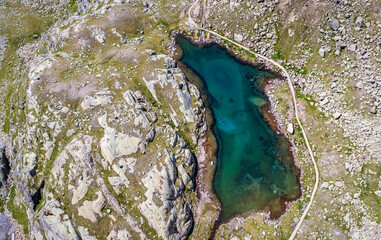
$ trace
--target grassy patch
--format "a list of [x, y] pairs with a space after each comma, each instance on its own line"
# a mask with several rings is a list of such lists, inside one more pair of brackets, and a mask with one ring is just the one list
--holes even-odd
[[302, 66], [304, 67], [299, 68], [293, 65], [291, 65], [287, 67], [289, 71], [290, 70], [291, 70], [295, 73], [299, 75], [304, 76], [308, 74], [308, 72], [306, 68], [307, 67]]
[[284, 55], [280, 52], [280, 50], [275, 48], [275, 52], [271, 57], [272, 59], [277, 60], [283, 60], [285, 59]]
[[23, 228], [24, 234], [28, 235], [29, 231], [29, 225], [28, 227], [29, 222], [26, 210], [24, 206], [19, 206], [15, 205], [15, 198], [17, 193], [16, 192], [16, 188], [14, 185], [11, 189], [10, 195], [9, 199], [7, 203], [7, 209], [12, 212], [12, 215], [15, 220], [20, 224], [24, 227]]
[[378, 190], [378, 178], [375, 176], [380, 176], [381, 172], [381, 170], [379, 166], [375, 164], [364, 164], [363, 167], [363, 173], [362, 175], [366, 177], [365, 181], [361, 182], [360, 185], [361, 193], [360, 197], [370, 209], [371, 210], [367, 211], [369, 215], [373, 217], [378, 223], [380, 222], [381, 210], [381, 202], [380, 197], [377, 196], [374, 192], [374, 191]]

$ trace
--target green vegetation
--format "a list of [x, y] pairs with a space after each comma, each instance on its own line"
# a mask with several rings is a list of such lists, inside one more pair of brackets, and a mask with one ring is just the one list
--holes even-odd
[[70, 0], [70, 1], [67, 6], [70, 8], [74, 7], [76, 4], [76, 0]]
[[177, 132], [180, 136], [187, 144], [189, 148], [192, 152], [192, 153], [196, 153], [196, 147], [197, 147], [190, 138], [189, 136], [189, 132], [188, 134], [185, 133], [189, 131], [186, 127], [185, 131], [181, 130], [178, 130]]
[[299, 68], [293, 65], [291, 65], [286, 68], [289, 70], [290, 70], [299, 75], [304, 76], [308, 74], [307, 68], [305, 67]]
[[64, 7], [71, 13], [75, 13], [77, 10], [77, 1], [75, 0], [70, 0], [69, 3]]
[[6, 200], [5, 198], [0, 198], [0, 212], [3, 213], [4, 211], [4, 207]]
[[277, 60], [284, 60], [285, 58], [279, 49], [275, 49], [275, 53], [271, 56], [272, 59]]
[[26, 236], [29, 232], [29, 227], [28, 225], [29, 223], [26, 210], [24, 206], [23, 207], [21, 203], [19, 204], [21, 205], [17, 206], [15, 201], [16, 195], [16, 188], [17, 187], [13, 186], [10, 191], [10, 195], [9, 199], [7, 203], [7, 209], [11, 212], [13, 217], [17, 222], [23, 226], [24, 234], [26, 234]]

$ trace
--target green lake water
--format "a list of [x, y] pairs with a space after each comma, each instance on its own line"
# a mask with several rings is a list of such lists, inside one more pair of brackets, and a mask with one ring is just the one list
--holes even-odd
[[285, 201], [297, 198], [300, 194], [300, 184], [297, 176], [300, 171], [293, 166], [291, 154], [289, 150], [290, 144], [284, 136], [274, 132], [262, 115], [260, 107], [269, 102], [261, 89], [264, 79], [275, 76], [271, 72], [240, 62], [226, 51], [216, 45], [202, 46], [193, 45], [189, 40], [178, 36], [178, 43], [182, 49], [183, 55], [180, 62], [197, 74], [202, 80], [208, 99], [208, 104], [212, 111], [215, 122], [213, 131], [218, 143], [217, 165], [213, 184], [215, 192], [222, 204], [222, 221], [238, 214], [244, 214], [254, 210], [263, 210], [270, 211], [272, 217], [278, 217], [285, 209]]

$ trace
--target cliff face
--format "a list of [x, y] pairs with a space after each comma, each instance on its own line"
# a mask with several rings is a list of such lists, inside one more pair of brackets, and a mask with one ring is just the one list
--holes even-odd
[[[22, 224], [25, 236], [32, 239], [186, 239], [192, 231], [194, 224], [193, 211], [197, 200], [195, 191], [196, 161], [194, 151], [202, 132], [199, 128], [205, 121], [203, 106], [198, 89], [190, 83], [171, 57], [169, 45], [159, 46], [162, 38], [169, 44], [168, 35], [159, 29], [164, 25], [157, 24], [156, 29], [146, 26], [142, 16], [142, 2], [126, 3], [79, 1], [77, 13], [58, 20], [33, 40], [16, 49], [17, 56], [12, 63], [14, 74], [8, 83], [14, 82], [13, 90], [8, 98], [9, 113], [3, 126], [11, 138], [7, 143], [10, 154], [5, 155], [5, 146], [0, 148], [0, 186], [4, 197], [9, 196], [4, 208], [8, 214]], [[12, 179], [8, 182], [11, 187], [7, 194], [6, 187], [8, 176]]]

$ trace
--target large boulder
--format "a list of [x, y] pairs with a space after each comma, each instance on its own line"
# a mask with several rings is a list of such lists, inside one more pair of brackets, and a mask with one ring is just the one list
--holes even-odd
[[244, 38], [242, 34], [234, 33], [234, 40], [240, 43], [244, 42], [243, 41], [243, 37]]
[[332, 19], [330, 23], [330, 27], [333, 31], [337, 31], [339, 29], [340, 25], [339, 21], [336, 19]]
[[356, 26], [360, 28], [362, 28], [364, 25], [364, 21], [363, 17], [359, 16], [359, 18], [358, 16], [355, 22]]
[[3, 240], [10, 239], [14, 239], [14, 234], [15, 230], [8, 218], [2, 213], [0, 213], [0, 239]]

